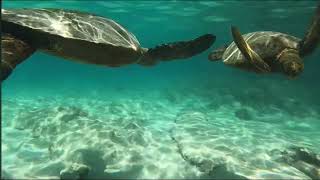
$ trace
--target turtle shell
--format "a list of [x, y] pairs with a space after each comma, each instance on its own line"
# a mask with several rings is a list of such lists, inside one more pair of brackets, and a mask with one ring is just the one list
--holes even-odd
[[114, 66], [131, 63], [137, 60], [143, 52], [138, 41], [135, 36], [120, 25], [114, 21], [106, 18], [91, 14], [71, 10], [55, 9], [17, 9], [3, 10], [2, 8], [2, 31], [13, 35], [29, 43], [36, 48], [43, 50], [56, 55], [89, 63]]
[[[251, 48], [253, 50], [266, 62], [270, 65], [276, 64], [277, 59], [277, 55], [279, 55], [285, 48], [289, 48], [298, 49], [298, 44], [301, 39], [282, 33], [278, 32], [266, 31], [262, 31], [258, 32], [249, 33], [242, 36]], [[225, 51], [222, 57], [224, 63], [228, 65], [239, 67], [248, 70], [252, 70], [256, 69], [248, 62], [233, 41]]]

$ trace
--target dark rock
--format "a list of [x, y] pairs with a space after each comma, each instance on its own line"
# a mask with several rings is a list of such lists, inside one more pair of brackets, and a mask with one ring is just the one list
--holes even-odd
[[235, 112], [235, 116], [240, 119], [245, 120], [252, 120], [253, 118], [252, 114], [250, 113], [248, 109], [243, 108], [241, 109], [240, 109]]
[[144, 140], [144, 135], [143, 131], [135, 131], [131, 133], [130, 134], [128, 138], [129, 142], [137, 144], [143, 146], [147, 146], [147, 143], [145, 139]]
[[215, 110], [219, 109], [219, 108], [221, 105], [221, 103], [217, 101], [214, 101], [210, 102], [210, 103], [206, 105], [206, 109], [207, 108], [211, 110]]
[[291, 166], [292, 166], [299, 170], [308, 176], [313, 179], [320, 179], [320, 168], [302, 161], [298, 161], [294, 162]]
[[60, 179], [63, 180], [75, 180], [80, 179], [78, 175], [74, 172], [73, 172], [66, 170], [62, 170], [60, 173]]
[[214, 165], [214, 162], [210, 160], [205, 160], [207, 159], [200, 161], [198, 165], [199, 170], [202, 172], [208, 172], [209, 169], [209, 172], [211, 168], [212, 169]]
[[209, 173], [204, 175], [199, 178], [202, 179], [242, 179], [246, 180], [249, 179], [245, 177], [237, 174], [233, 172], [229, 171], [228, 170], [225, 164], [222, 164], [215, 166], [211, 169]]
[[88, 115], [88, 113], [77, 107], [71, 106], [66, 108], [62, 107], [58, 107], [58, 111], [64, 113], [60, 119], [60, 120], [64, 122], [68, 122], [74, 120], [76, 120], [81, 117], [87, 117]]
[[165, 98], [170, 102], [174, 103], [178, 103], [179, 102], [179, 98], [177, 94], [172, 92], [169, 92], [168, 90], [168, 92], [164, 94]]
[[209, 173], [209, 176], [215, 179], [248, 179], [248, 178], [236, 174], [227, 170], [227, 168], [225, 164], [224, 164], [217, 166], [212, 169]]
[[298, 147], [291, 147], [286, 150], [281, 152], [281, 154], [280, 161], [281, 161], [293, 167], [294, 167], [308, 176], [313, 179], [320, 179], [320, 156], [316, 154], [310, 150], [306, 148]]
[[140, 125], [134, 122], [128, 122], [130, 123], [126, 124], [124, 128], [127, 129], [140, 129], [141, 128]]
[[[88, 172], [88, 177], [92, 178], [95, 177], [102, 177], [104, 174], [104, 170], [106, 166], [106, 164], [102, 158], [103, 154], [101, 151], [89, 149], [77, 149], [72, 155], [70, 160], [76, 164], [84, 165], [85, 166], [89, 168], [90, 168], [90, 172]], [[79, 171], [81, 170], [81, 172], [86, 172], [86, 171], [82, 169], [77, 169], [76, 171], [79, 175], [80, 177]]]
[[85, 166], [81, 166], [79, 167], [74, 171], [78, 172], [80, 178], [82, 179], [88, 176], [90, 169], [89, 167]]
[[316, 154], [310, 150], [306, 148], [298, 147], [291, 147], [287, 150], [282, 152], [283, 156], [285, 157], [287, 161], [295, 162], [296, 161], [302, 161], [312, 165], [319, 166], [320, 168], [320, 156]]
[[60, 173], [60, 179], [80, 179], [78, 180], [82, 179], [86, 179], [89, 173], [90, 169], [88, 166], [80, 164], [73, 164], [70, 168], [62, 170]]
[[183, 153], [183, 148], [181, 144], [172, 136], [171, 135], [172, 140], [177, 144], [178, 152], [184, 160], [190, 164], [191, 165], [197, 167], [199, 171], [203, 173], [203, 175], [199, 178], [202, 179], [247, 179], [246, 177], [238, 175], [238, 174], [228, 171], [225, 163], [221, 160], [216, 159], [216, 160], [198, 158], [196, 157], [191, 157]]
[[123, 113], [125, 110], [125, 106], [121, 104], [116, 102], [112, 102], [111, 104], [110, 102], [109, 108], [109, 112], [113, 114], [123, 114]]

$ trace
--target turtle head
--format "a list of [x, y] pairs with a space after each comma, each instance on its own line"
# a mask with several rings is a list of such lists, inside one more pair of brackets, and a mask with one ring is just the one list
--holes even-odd
[[224, 53], [228, 46], [223, 46], [225, 47], [222, 47], [213, 51], [209, 54], [208, 59], [211, 61], [217, 61], [222, 59]]
[[280, 64], [281, 62], [282, 69], [285, 74], [291, 78], [295, 78], [296, 77], [302, 72], [304, 68], [304, 64], [303, 61], [299, 55], [299, 53], [297, 50], [293, 49], [286, 49], [282, 51], [278, 57]]

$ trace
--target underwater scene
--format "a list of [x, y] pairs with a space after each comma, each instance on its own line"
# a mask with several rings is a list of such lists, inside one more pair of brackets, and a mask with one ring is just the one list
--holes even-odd
[[[320, 179], [320, 49], [318, 45], [320, 40], [320, 20], [319, 1], [306, 0], [296, 1], [221, 1], [128, 1], [77, 1], [71, 0], [59, 1], [3, 0], [2, 5], [2, 48], [1, 73], [11, 70], [4, 81], [2, 74], [1, 120], [1, 179], [240, 179]], [[44, 10], [33, 10], [29, 8], [55, 8]], [[20, 44], [12, 46], [5, 44], [11, 42]], [[19, 49], [13, 52], [12, 47]]]

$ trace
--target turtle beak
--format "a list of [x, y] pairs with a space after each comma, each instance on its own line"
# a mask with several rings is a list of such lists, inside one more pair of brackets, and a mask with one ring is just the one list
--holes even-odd
[[287, 66], [286, 73], [290, 78], [290, 79], [294, 79], [302, 72], [304, 68], [303, 63], [295, 62], [289, 62], [291, 63]]
[[303, 61], [296, 50], [290, 49], [286, 49], [281, 53], [279, 57], [279, 61], [282, 65], [283, 71], [286, 75], [292, 79], [298, 76], [302, 72], [304, 68], [304, 64]]

